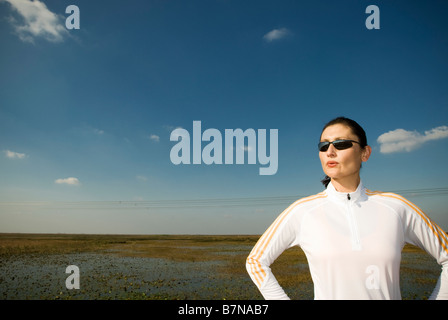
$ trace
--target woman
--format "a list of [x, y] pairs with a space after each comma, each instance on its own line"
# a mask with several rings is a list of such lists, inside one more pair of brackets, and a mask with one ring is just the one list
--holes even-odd
[[399, 280], [401, 253], [403, 246], [408, 243], [421, 247], [434, 257], [442, 267], [442, 272], [431, 299], [448, 299], [448, 236], [416, 206], [402, 197], [392, 193], [373, 192], [363, 187], [360, 177], [361, 164], [369, 159], [371, 148], [367, 143], [365, 132], [354, 120], [340, 117], [329, 122], [322, 131], [319, 146], [319, 156], [326, 178], [322, 181], [327, 189], [316, 195], [300, 199], [287, 208], [274, 222], [260, 238], [247, 259], [246, 268], [251, 278], [257, 286], [265, 299], [289, 299], [271, 272], [270, 266], [283, 251], [293, 246], [300, 246], [306, 255], [314, 285], [314, 299], [401, 299]]

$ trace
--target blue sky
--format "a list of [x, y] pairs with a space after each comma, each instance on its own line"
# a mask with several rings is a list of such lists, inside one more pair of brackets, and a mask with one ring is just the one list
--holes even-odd
[[[322, 126], [332, 118], [342, 115], [355, 119], [365, 128], [374, 153], [362, 169], [362, 180], [369, 189], [399, 191], [419, 206], [444, 229], [448, 229], [447, 189], [448, 127], [448, 3], [444, 1], [235, 1], [231, 0], [185, 1], [58, 1], [0, 0], [0, 232], [147, 233], [255, 234], [263, 232], [281, 211], [299, 197], [321, 192], [323, 175], [318, 157], [317, 144]], [[201, 121], [202, 129], [215, 128], [224, 135], [225, 129], [278, 129], [278, 170], [275, 175], [259, 175], [260, 164], [228, 165], [174, 165], [170, 159], [170, 150], [176, 143], [170, 140], [170, 134], [176, 127], [192, 132], [193, 121]], [[380, 29], [366, 29], [366, 7], [373, 4], [380, 9]], [[80, 29], [67, 29], [65, 23], [70, 14], [64, 11], [71, 4], [78, 6], [80, 13]]]

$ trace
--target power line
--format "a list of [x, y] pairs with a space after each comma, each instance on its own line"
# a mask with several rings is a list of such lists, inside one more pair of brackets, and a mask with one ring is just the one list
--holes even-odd
[[[46, 208], [75, 209], [152, 209], [175, 208], [190, 208], [213, 207], [233, 207], [256, 206], [287, 205], [301, 198], [306, 197], [303, 195], [297, 195], [293, 196], [252, 197], [230, 198], [215, 198], [193, 199], [149, 200], [151, 201], [56, 201], [36, 201], [14, 202], [0, 202], [0, 207], [19, 206], [26, 206]], [[412, 189], [389, 191], [407, 197], [420, 197], [444, 195], [448, 194], [448, 187], [440, 188]]]

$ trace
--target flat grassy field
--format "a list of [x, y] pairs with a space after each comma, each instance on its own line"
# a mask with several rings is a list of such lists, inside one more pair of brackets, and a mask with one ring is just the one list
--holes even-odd
[[[204, 299], [258, 300], [263, 298], [248, 276], [245, 267], [245, 260], [260, 236], [250, 235], [112, 235], [28, 234], [0, 234], [0, 299], [8, 300], [23, 299], [160, 299]], [[435, 285], [441, 270], [434, 260], [421, 250], [412, 246], [405, 246], [403, 253], [401, 272], [401, 286], [403, 299], [427, 299]], [[283, 253], [271, 267], [278, 281], [292, 299], [313, 299], [313, 287], [305, 255], [299, 248], [291, 248]], [[67, 289], [65, 281], [71, 275], [65, 271], [68, 265], [77, 265], [80, 273], [80, 289]]]

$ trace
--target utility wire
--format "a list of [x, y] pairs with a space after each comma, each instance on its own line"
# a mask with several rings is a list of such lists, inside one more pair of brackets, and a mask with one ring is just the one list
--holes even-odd
[[[185, 199], [160, 200], [142, 201], [40, 201], [18, 202], [0, 202], [0, 207], [21, 206], [27, 206], [47, 208], [76, 209], [128, 209], [132, 208], [137, 209], [177, 208], [223, 207], [263, 206], [278, 205], [287, 205], [306, 196], [300, 195], [293, 196], [252, 197], [230, 198]], [[448, 195], [448, 187], [441, 188], [411, 189], [388, 191], [407, 197], [419, 197]]]

